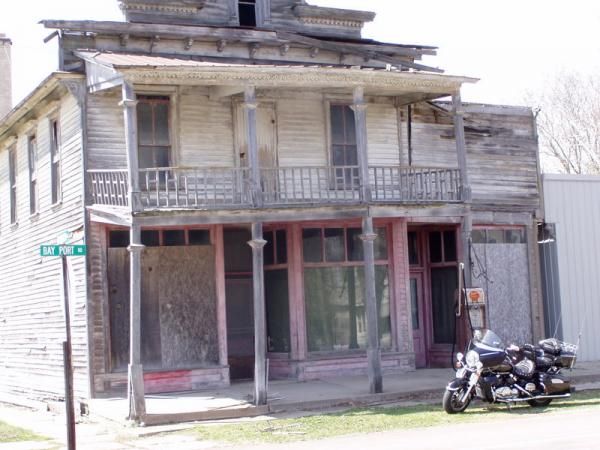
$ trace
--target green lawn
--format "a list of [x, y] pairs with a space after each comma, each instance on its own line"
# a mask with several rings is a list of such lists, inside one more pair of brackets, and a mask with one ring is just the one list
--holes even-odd
[[28, 430], [21, 428], [12, 426], [4, 422], [0, 421], [0, 443], [4, 443], [22, 441], [38, 441], [47, 440], [47, 438], [37, 435]]
[[379, 432], [388, 430], [414, 428], [486, 420], [502, 417], [507, 418], [516, 415], [548, 413], [553, 411], [566, 410], [576, 407], [600, 407], [600, 391], [586, 391], [575, 395], [571, 400], [556, 401], [546, 408], [531, 408], [525, 405], [513, 407], [510, 411], [505, 405], [482, 406], [478, 404], [462, 414], [454, 415], [445, 414], [440, 405], [432, 405], [405, 407], [381, 407], [354, 409], [338, 413], [316, 415], [293, 419], [285, 419], [235, 424], [198, 426], [193, 431], [199, 439], [231, 443], [279, 443], [303, 440], [312, 440], [349, 434]]

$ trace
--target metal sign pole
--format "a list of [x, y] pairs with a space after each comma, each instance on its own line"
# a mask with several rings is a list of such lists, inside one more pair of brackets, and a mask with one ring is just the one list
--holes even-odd
[[67, 436], [68, 450], [76, 450], [75, 418], [74, 405], [73, 382], [72, 354], [71, 333], [69, 295], [69, 280], [67, 262], [67, 256], [63, 254], [61, 257], [63, 285], [63, 295], [66, 335], [66, 339], [63, 343], [64, 377], [65, 389], [65, 400], [66, 416]]

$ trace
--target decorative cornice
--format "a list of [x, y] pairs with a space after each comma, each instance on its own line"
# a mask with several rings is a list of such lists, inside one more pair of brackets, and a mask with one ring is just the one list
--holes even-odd
[[145, 14], [150, 13], [174, 15], [186, 17], [195, 16], [205, 5], [205, 0], [189, 0], [167, 1], [145, 0], [121, 0], [119, 5], [121, 10], [126, 14], [133, 13], [140, 13]]
[[362, 28], [364, 22], [360, 21], [352, 20], [345, 20], [332, 18], [320, 17], [302, 17], [300, 20], [302, 24], [309, 25], [317, 25], [332, 26], [352, 28]]
[[462, 83], [475, 81], [474, 79], [441, 75], [428, 75], [379, 71], [364, 71], [349, 69], [333, 69], [329, 72], [321, 70], [311, 70], [305, 67], [298, 69], [278, 69], [251, 70], [247, 67], [237, 68], [228, 67], [215, 70], [215, 68], [187, 68], [179, 69], [163, 68], [159, 70], [147, 68], [116, 68], [129, 82], [145, 84], [158, 82], [215, 85], [255, 85], [259, 87], [281, 87], [304, 86], [329, 87], [351, 87], [362, 86], [369, 88], [393, 89], [409, 92], [446, 93], [452, 93], [459, 89]]

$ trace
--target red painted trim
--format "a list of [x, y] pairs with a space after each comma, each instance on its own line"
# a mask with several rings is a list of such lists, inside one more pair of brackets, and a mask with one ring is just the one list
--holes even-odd
[[393, 289], [393, 311], [392, 330], [395, 335], [394, 338], [395, 347], [400, 351], [407, 352], [413, 351], [412, 333], [412, 329], [409, 318], [410, 317], [409, 292], [409, 272], [407, 238], [407, 228], [405, 220], [399, 219], [393, 221], [391, 228], [391, 248], [392, 252], [390, 266], [391, 276], [391, 286]]
[[307, 355], [306, 316], [305, 310], [304, 289], [304, 282], [302, 260], [302, 233], [300, 224], [294, 222], [288, 229], [288, 251], [289, 273], [290, 299], [290, 335], [293, 336], [291, 358], [293, 359], [302, 360], [306, 359]]

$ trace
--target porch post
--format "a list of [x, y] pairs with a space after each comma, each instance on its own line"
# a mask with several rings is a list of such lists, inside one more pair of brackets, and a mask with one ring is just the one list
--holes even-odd
[[472, 230], [472, 216], [471, 209], [472, 195], [468, 171], [466, 146], [464, 128], [464, 112], [461, 99], [460, 90], [452, 96], [455, 135], [457, 152], [457, 157], [461, 180], [461, 198], [466, 207], [466, 212], [462, 222], [461, 233], [461, 242], [463, 258], [465, 266], [465, 276], [467, 288], [472, 286], [470, 247], [470, 242]]
[[253, 200], [253, 206], [262, 208], [263, 202], [260, 175], [260, 170], [257, 135], [257, 109], [256, 90], [254, 86], [249, 86], [245, 88], [243, 106], [245, 113], [247, 125], [247, 133], [246, 137], [248, 149], [248, 162], [250, 170], [250, 190]]
[[143, 369], [141, 361], [141, 251], [145, 248], [141, 243], [141, 227], [135, 223], [131, 225], [130, 234], [130, 245], [128, 248], [130, 254], [130, 362], [128, 368], [128, 389], [129, 411], [129, 419], [138, 422], [142, 421], [146, 411], [144, 389]]
[[252, 223], [252, 240], [247, 243], [252, 247], [253, 261], [253, 288], [255, 351], [255, 369], [254, 373], [255, 395], [254, 399], [256, 405], [265, 405], [267, 402], [267, 389], [266, 344], [266, 315], [264, 285], [264, 253], [263, 249], [266, 243], [263, 237], [263, 227], [262, 223]]
[[371, 192], [369, 172], [368, 159], [367, 128], [367, 105], [364, 98], [364, 87], [355, 87], [353, 94], [354, 101], [353, 104], [353, 109], [355, 117], [356, 133], [356, 138], [360, 179], [361, 181], [361, 198], [363, 202], [368, 203], [371, 201]]
[[135, 99], [135, 94], [131, 83], [124, 81], [122, 87], [122, 100], [120, 104], [124, 109], [125, 133], [126, 149], [127, 155], [129, 207], [134, 213], [142, 210], [140, 194], [139, 177], [138, 144], [137, 115], [137, 102]]
[[381, 356], [379, 340], [377, 303], [375, 283], [374, 241], [378, 236], [374, 233], [372, 216], [368, 215], [363, 218], [362, 229], [363, 234], [360, 236], [363, 242], [365, 286], [365, 305], [367, 325], [368, 341], [367, 347], [368, 367], [369, 384], [371, 393], [381, 393], [383, 390], [382, 377]]

